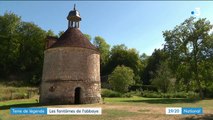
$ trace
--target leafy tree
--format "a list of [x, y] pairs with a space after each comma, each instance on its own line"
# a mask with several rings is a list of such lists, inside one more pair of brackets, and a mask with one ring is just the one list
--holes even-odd
[[47, 36], [56, 36], [52, 30], [49, 30], [46, 32]]
[[84, 34], [85, 38], [86, 37], [90, 42], [92, 38], [91, 37], [89, 34]]
[[41, 79], [41, 75], [43, 63], [44, 42], [46, 36], [49, 32], [46, 33], [46, 32], [36, 25], [32, 23], [26, 22], [22, 22], [19, 27], [19, 45], [20, 45], [18, 49], [19, 49], [19, 55], [17, 63], [18, 63], [18, 67], [20, 70], [18, 71], [25, 73], [29, 73], [26, 75], [28, 75], [27, 77], [30, 81], [31, 82], [35, 84], [39, 82]]
[[101, 74], [104, 75], [105, 75], [105, 74], [104, 70], [109, 59], [110, 51], [110, 45], [106, 43], [106, 42], [102, 37], [98, 36], [96, 36], [93, 43], [98, 49], [100, 52], [101, 67]]
[[134, 73], [137, 74], [138, 74], [139, 69], [138, 68], [138, 64], [140, 64], [140, 60], [138, 52], [134, 49], [129, 49], [123, 44], [119, 45], [112, 46], [114, 47], [111, 50], [109, 65], [109, 72], [113, 72], [111, 71], [118, 65], [124, 65], [131, 68], [132, 70], [133, 68]]
[[0, 48], [0, 59], [1, 57], [0, 65], [1, 69], [0, 70], [0, 77], [3, 77], [14, 76], [18, 79], [24, 79], [28, 82], [35, 84], [39, 83], [41, 79], [42, 66], [43, 62], [44, 40], [46, 36], [47, 35], [51, 33], [51, 31], [46, 32], [36, 25], [32, 23], [26, 22], [21, 21], [20, 17], [12, 13], [6, 13], [2, 16], [0, 16], [0, 37], [1, 41]]
[[147, 62], [147, 61], [149, 57], [146, 53], [144, 53], [141, 55], [140, 56], [141, 61]]
[[126, 67], [122, 65], [123, 66], [117, 66], [110, 76], [109, 77], [109, 83], [115, 91], [123, 93], [128, 91], [128, 87], [134, 83], [133, 76], [134, 78], [134, 74], [132, 69], [128, 67]]
[[59, 31], [58, 36], [59, 37], [65, 32], [63, 31]]
[[0, 68], [1, 66], [0, 73], [1, 77], [4, 76], [4, 77], [8, 75], [10, 72], [14, 72], [16, 69], [16, 63], [13, 61], [17, 61], [18, 55], [19, 50], [17, 48], [19, 47], [18, 40], [18, 28], [21, 23], [21, 18], [16, 15], [12, 13], [6, 13], [2, 16], [0, 16], [0, 40], [0, 59], [1, 57], [0, 64]]
[[172, 74], [166, 62], [163, 62], [160, 66], [156, 72], [154, 79], [151, 80], [152, 85], [156, 86], [158, 89], [158, 90], [163, 92], [164, 93], [168, 92], [169, 89], [172, 88], [171, 86], [173, 82], [173, 86], [175, 82], [175, 79], [174, 79]]
[[212, 28], [212, 26], [208, 20], [204, 19], [200, 19], [196, 20], [195, 18], [191, 17], [178, 26], [177, 26], [172, 30], [168, 30], [163, 33], [166, 43], [164, 48], [167, 53], [170, 57], [170, 64], [173, 71], [173, 72], [177, 72], [178, 68], [179, 69], [180, 65], [185, 65], [189, 66], [192, 73], [192, 76], [188, 76], [189, 78], [191, 77], [195, 80], [200, 97], [203, 98], [203, 86], [201, 85], [204, 77], [203, 78], [201, 74], [202, 72], [202, 63], [204, 63], [204, 61], [209, 61], [211, 58], [213, 54], [212, 53], [212, 41], [211, 37], [209, 33]]
[[152, 84], [151, 83], [150, 80], [154, 78], [154, 76], [156, 73], [157, 69], [159, 69], [160, 63], [164, 61], [166, 61], [167, 57], [164, 52], [164, 51], [159, 49], [155, 49], [151, 56], [146, 58], [148, 59], [147, 60], [145, 59], [144, 61], [146, 65], [142, 70], [140, 74], [141, 78], [142, 78], [143, 84], [148, 85]]

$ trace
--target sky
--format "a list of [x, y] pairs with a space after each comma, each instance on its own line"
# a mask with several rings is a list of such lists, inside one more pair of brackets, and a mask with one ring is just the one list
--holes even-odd
[[[39, 26], [45, 30], [52, 30], [56, 35], [60, 31], [64, 31], [68, 28], [68, 23], [66, 18], [69, 12], [69, 11], [73, 9], [74, 4], [76, 4], [76, 8], [80, 13], [82, 20], [80, 23], [80, 30], [84, 33], [91, 35], [93, 39], [96, 36], [100, 36], [104, 38], [108, 44], [112, 45], [125, 44], [129, 48], [134, 48], [138, 50], [140, 54], [145, 53], [150, 56], [155, 49], [162, 48], [164, 43], [164, 39], [162, 34], [164, 30], [169, 30], [173, 29], [177, 25], [178, 25], [191, 16], [198, 18], [207, 18], [213, 25], [213, 1], [155, 1], [97, 1], [11, 1], [0, 1], [0, 15], [4, 15], [5, 12], [12, 12], [16, 14], [21, 17], [23, 21], [32, 22]], [[198, 13], [197, 8], [199, 8], [200, 14], [198, 17]], [[194, 15], [190, 14], [194, 10]]]

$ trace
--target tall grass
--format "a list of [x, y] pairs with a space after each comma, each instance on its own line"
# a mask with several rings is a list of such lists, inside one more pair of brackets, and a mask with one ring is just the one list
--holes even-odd
[[10, 100], [17, 99], [21, 99], [30, 98], [37, 94], [38, 94], [38, 88], [26, 87], [20, 87], [8, 86], [0, 84], [0, 101]]

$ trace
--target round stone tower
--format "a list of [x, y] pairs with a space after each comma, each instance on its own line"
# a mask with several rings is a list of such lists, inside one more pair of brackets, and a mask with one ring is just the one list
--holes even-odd
[[98, 103], [101, 101], [101, 97], [100, 92], [101, 92], [100, 77], [100, 56], [99, 52], [95, 46], [91, 44], [89, 40], [85, 37], [79, 29], [79, 23], [81, 20], [80, 13], [76, 10], [75, 5], [73, 10], [69, 12], [67, 19], [68, 19], [68, 29], [58, 38], [51, 37], [51, 39], [47, 42], [46, 49], [44, 53], [44, 60], [42, 81], [40, 91], [40, 103], [45, 104], [81, 104]]

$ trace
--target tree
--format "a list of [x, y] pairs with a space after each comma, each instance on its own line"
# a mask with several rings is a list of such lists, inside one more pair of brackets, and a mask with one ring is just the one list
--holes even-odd
[[129, 49], [123, 44], [119, 45], [116, 45], [112, 47], [110, 55], [109, 66], [109, 72], [113, 72], [112, 71], [116, 66], [120, 65], [124, 65], [131, 68], [134, 72], [136, 74], [138, 74], [139, 69], [138, 68], [138, 64], [140, 64], [140, 60], [138, 52], [134, 49]]
[[164, 52], [164, 51], [159, 49], [155, 49], [151, 56], [146, 59], [148, 60], [144, 60], [144, 61], [146, 65], [142, 71], [141, 71], [140, 75], [142, 79], [143, 83], [143, 84], [148, 85], [152, 84], [150, 83], [152, 82], [150, 82], [152, 78], [153, 80], [155, 73], [156, 75], [156, 72], [159, 68], [161, 62], [166, 61], [167, 57]]
[[63, 31], [59, 31], [58, 36], [59, 37], [65, 32]]
[[212, 24], [211, 26], [210, 22], [205, 19], [200, 19], [196, 20], [195, 18], [191, 17], [178, 26], [177, 26], [172, 30], [168, 30], [163, 32], [163, 35], [165, 39], [166, 43], [164, 48], [167, 53], [170, 57], [170, 62], [173, 72], [177, 72], [179, 66], [184, 64], [190, 67], [191, 73], [192, 71], [192, 76], [187, 77], [191, 77], [195, 80], [200, 97], [203, 98], [203, 88], [201, 84], [203, 80], [204, 77], [201, 77], [202, 63], [211, 59], [212, 53], [212, 40], [210, 34], [209, 35], [211, 28], [212, 30]]
[[0, 16], [0, 37], [1, 41], [0, 48], [0, 65], [1, 69], [0, 70], [0, 77], [2, 77], [6, 78], [9, 76], [15, 76], [16, 79], [26, 80], [26, 82], [34, 84], [38, 84], [41, 79], [41, 75], [43, 62], [43, 55], [45, 39], [47, 35], [52, 34], [50, 30], [47, 32], [43, 30], [35, 24], [27, 22], [23, 22], [20, 17], [12, 13], [6, 13], [2, 16]]
[[123, 66], [117, 66], [109, 77], [109, 83], [115, 91], [123, 93], [128, 91], [128, 87], [134, 83], [133, 76], [134, 78], [134, 74], [132, 69], [128, 67], [126, 67], [122, 65]]
[[90, 42], [92, 38], [91, 37], [89, 34], [84, 34], [85, 38], [86, 37]]
[[21, 23], [21, 18], [18, 16], [12, 13], [6, 13], [2, 16], [0, 16], [0, 52], [0, 59], [1, 57], [0, 64], [0, 75], [1, 77], [6, 76], [11, 72], [15, 71], [16, 69], [15, 65], [17, 64], [13, 61], [17, 61], [18, 55], [19, 50], [17, 48], [19, 47], [18, 38], [18, 27]]
[[49, 30], [46, 32], [47, 36], [56, 36], [52, 30]]
[[100, 52], [101, 67], [101, 71], [102, 75], [106, 75], [105, 74], [104, 70], [109, 59], [110, 51], [110, 45], [105, 42], [107, 41], [103, 40], [105, 39], [99, 36], [96, 36], [93, 43], [98, 49]]
[[34, 84], [38, 84], [40, 82], [41, 78], [43, 62], [44, 43], [45, 38], [47, 34], [49, 34], [50, 31], [46, 32], [36, 25], [32, 23], [26, 22], [22, 22], [19, 27], [19, 47], [16, 49], [19, 49], [19, 54], [17, 62], [18, 67], [20, 72], [23, 73], [27, 73], [26, 78], [31, 81], [28, 81]]
[[172, 74], [169, 68], [167, 63], [166, 62], [162, 62], [160, 66], [156, 72], [154, 79], [151, 80], [152, 85], [156, 86], [158, 89], [158, 90], [163, 92], [164, 93], [168, 92], [169, 88], [173, 88], [171, 86], [173, 82], [173, 86], [175, 82], [175, 79], [174, 79]]
[[116, 66], [121, 65], [119, 66], [123, 65], [129, 67], [133, 70], [135, 76], [134, 79], [136, 82], [136, 84], [142, 84], [140, 77], [140, 72], [144, 67], [144, 66], [140, 58], [139, 54], [137, 50], [133, 48], [131, 49], [129, 49], [123, 44], [119, 45], [117, 45], [113, 46], [111, 50], [110, 55], [109, 61], [107, 65], [106, 72], [108, 74], [112, 73], [112, 72], [115, 68]]

